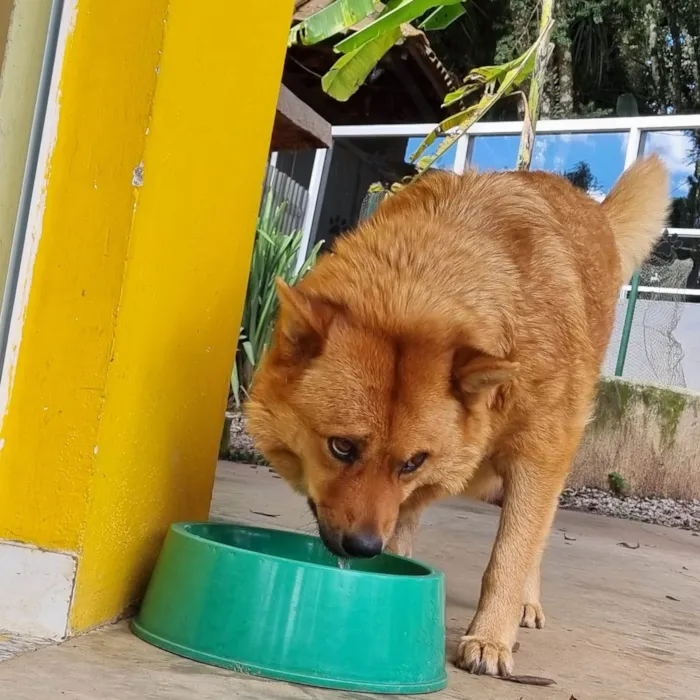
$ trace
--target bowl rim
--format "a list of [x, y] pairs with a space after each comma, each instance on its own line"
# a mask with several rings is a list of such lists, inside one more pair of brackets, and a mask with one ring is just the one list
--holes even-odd
[[416, 575], [400, 574], [384, 572], [375, 572], [336, 568], [331, 566], [302, 561], [262, 552], [258, 552], [245, 548], [227, 544], [203, 537], [188, 530], [187, 526], [212, 526], [224, 528], [231, 528], [269, 533], [276, 532], [297, 537], [303, 539], [321, 539], [312, 535], [290, 529], [272, 528], [244, 523], [213, 520], [209, 521], [181, 521], [170, 524], [169, 531], [199, 542], [206, 542], [217, 549], [232, 550], [245, 555], [260, 557], [298, 567], [324, 570], [335, 574], [339, 572], [345, 575], [380, 577], [390, 579], [401, 579], [407, 581], [428, 581], [445, 579], [443, 572], [419, 560], [390, 553], [383, 553], [381, 556], [405, 561], [424, 569], [425, 573]]

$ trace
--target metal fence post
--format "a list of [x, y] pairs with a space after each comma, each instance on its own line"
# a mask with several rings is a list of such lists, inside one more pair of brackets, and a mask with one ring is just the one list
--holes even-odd
[[[618, 353], [615, 372], [615, 376], [622, 376], [624, 368], [627, 353], [640, 282], [640, 273], [638, 269], [634, 274], [631, 281], [631, 285], [625, 317]], [[635, 162], [642, 149], [642, 131], [637, 127], [630, 128], [625, 160], [625, 170], [632, 166]]]
[[302, 237], [295, 266], [296, 273], [300, 270], [304, 263], [309, 250], [313, 245], [313, 240], [318, 224], [324, 197], [332, 155], [332, 146], [328, 149], [317, 149], [314, 158], [310, 180], [307, 203], [301, 230]]
[[615, 376], [621, 377], [623, 373], [629, 342], [634, 314], [638, 295], [638, 291], [640, 283], [640, 272], [636, 271], [633, 276], [631, 282], [631, 286], [621, 338], [618, 353], [615, 372]]

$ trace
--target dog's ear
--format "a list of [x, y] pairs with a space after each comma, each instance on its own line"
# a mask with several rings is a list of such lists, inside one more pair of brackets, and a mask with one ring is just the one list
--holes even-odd
[[277, 278], [276, 284], [277, 293], [280, 304], [280, 311], [278, 319], [278, 349], [286, 359], [295, 361], [312, 359], [321, 353], [326, 335], [334, 314], [334, 308], [324, 301], [310, 297], [297, 289], [290, 287], [282, 278]]
[[472, 396], [484, 391], [493, 389], [514, 379], [519, 369], [519, 364], [510, 360], [498, 358], [481, 352], [472, 348], [460, 348], [455, 352], [453, 364], [453, 383], [460, 394], [464, 396]]

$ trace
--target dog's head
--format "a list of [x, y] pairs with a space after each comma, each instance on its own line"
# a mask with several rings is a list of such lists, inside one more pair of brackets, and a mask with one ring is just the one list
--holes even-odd
[[372, 556], [380, 553], [392, 538], [401, 507], [409, 499], [460, 492], [484, 454], [492, 428], [493, 415], [499, 408], [499, 388], [513, 378], [517, 364], [490, 356], [425, 329], [416, 328], [409, 333], [390, 333], [358, 319], [347, 309], [280, 283], [278, 287], [281, 309], [272, 346], [258, 372], [247, 411], [250, 432], [271, 464], [294, 488], [307, 496], [326, 546], [338, 556]]

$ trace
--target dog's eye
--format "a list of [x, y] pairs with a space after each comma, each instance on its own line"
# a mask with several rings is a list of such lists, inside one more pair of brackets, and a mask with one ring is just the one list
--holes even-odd
[[401, 466], [400, 473], [405, 474], [410, 473], [415, 471], [421, 467], [428, 455], [426, 452], [421, 452], [414, 455]]
[[353, 463], [356, 460], [358, 451], [355, 443], [349, 439], [337, 437], [333, 437], [328, 440], [329, 450], [334, 457], [340, 461], [349, 464]]

